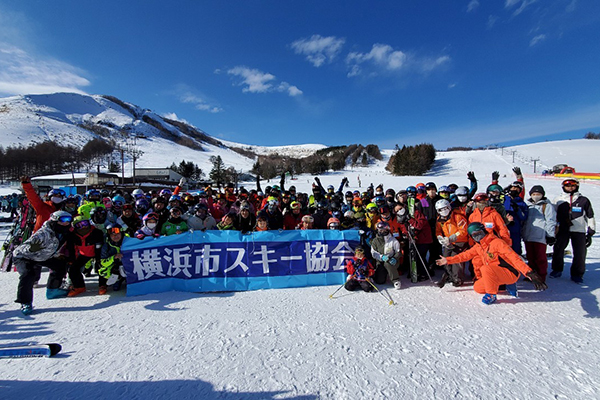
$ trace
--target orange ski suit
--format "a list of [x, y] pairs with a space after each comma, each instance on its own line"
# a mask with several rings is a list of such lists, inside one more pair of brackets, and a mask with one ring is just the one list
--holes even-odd
[[474, 284], [474, 290], [479, 293], [484, 294], [497, 294], [499, 285], [511, 284], [515, 283], [519, 277], [519, 273], [526, 274], [532, 271], [505, 241], [492, 234], [487, 234], [482, 240], [471, 248], [455, 256], [445, 258], [449, 264], [459, 263], [467, 261], [477, 257], [481, 260], [480, 266], [474, 265], [477, 280]]

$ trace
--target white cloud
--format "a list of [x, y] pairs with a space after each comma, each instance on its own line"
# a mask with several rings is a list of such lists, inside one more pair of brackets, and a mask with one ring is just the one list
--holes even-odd
[[505, 4], [505, 8], [511, 8], [519, 3], [521, 3], [519, 7], [514, 11], [513, 16], [516, 16], [523, 12], [528, 6], [537, 2], [537, 0], [506, 0]]
[[352, 52], [347, 55], [346, 60], [350, 68], [349, 76], [355, 76], [361, 74], [361, 65], [366, 64], [370, 64], [387, 71], [398, 71], [404, 66], [408, 56], [403, 52], [399, 50], [394, 50], [391, 46], [383, 44], [374, 44], [370, 52], [368, 53]]
[[374, 44], [370, 52], [366, 53], [352, 52], [347, 55], [346, 60], [349, 70], [347, 76], [352, 77], [357, 76], [362, 74], [364, 69], [369, 70], [369, 75], [377, 75], [378, 72], [391, 73], [393, 74], [405, 71], [415, 71], [421, 73], [427, 73], [451, 61], [450, 56], [440, 56], [436, 58], [426, 58], [408, 54], [400, 50], [394, 50], [390, 45], [382, 44]]
[[283, 82], [278, 86], [277, 90], [280, 92], [287, 92], [289, 96], [293, 97], [298, 96], [303, 94], [303, 92], [295, 86], [291, 85], [287, 82]]
[[318, 35], [314, 35], [309, 38], [305, 38], [294, 41], [291, 45], [296, 54], [305, 55], [307, 60], [312, 63], [316, 67], [320, 67], [326, 62], [331, 63], [340, 52], [345, 42], [345, 38], [338, 38], [334, 36], [325, 37]]
[[471, 0], [468, 5], [467, 8], [467, 12], [471, 12], [475, 10], [479, 7], [480, 4], [478, 0]]
[[271, 74], [262, 72], [256, 69], [252, 69], [242, 66], [237, 66], [228, 70], [226, 73], [243, 78], [239, 86], [247, 85], [243, 88], [243, 92], [258, 93], [265, 93], [271, 91], [273, 88], [271, 81], [275, 80], [275, 76]]
[[90, 81], [82, 76], [84, 71], [69, 64], [53, 58], [44, 58], [30, 54], [23, 49], [0, 42], [0, 93], [9, 95], [22, 94], [37, 94], [61, 92], [68, 92], [85, 93], [81, 88], [90, 85]]
[[180, 84], [175, 87], [174, 93], [181, 103], [189, 104], [193, 105], [195, 109], [212, 113], [217, 113], [225, 111], [221, 107], [214, 105], [214, 101], [209, 100], [206, 96], [197, 93], [197, 91], [193, 89], [189, 86], [184, 84]]
[[493, 15], [490, 15], [488, 18], [487, 25], [487, 29], [491, 29], [493, 28], [495, 24], [498, 19], [498, 17]]
[[456, 87], [457, 85], [457, 83], [451, 83], [448, 85], [448, 89], [451, 89]]
[[546, 35], [544, 34], [540, 34], [531, 39], [529, 46], [531, 47], [546, 39]]
[[300, 89], [286, 82], [281, 82], [277, 84], [275, 76], [269, 73], [265, 73], [257, 69], [253, 69], [243, 66], [237, 66], [226, 71], [229, 74], [242, 79], [238, 84], [238, 85], [243, 87], [242, 91], [252, 93], [266, 93], [275, 91], [280, 92], [287, 92], [291, 97], [302, 95], [303, 93]]

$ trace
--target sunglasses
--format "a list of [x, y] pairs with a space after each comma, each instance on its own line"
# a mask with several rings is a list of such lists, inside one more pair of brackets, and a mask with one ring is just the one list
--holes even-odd
[[91, 225], [89, 220], [83, 220], [78, 222], [73, 226], [77, 229], [80, 229], [88, 227]]

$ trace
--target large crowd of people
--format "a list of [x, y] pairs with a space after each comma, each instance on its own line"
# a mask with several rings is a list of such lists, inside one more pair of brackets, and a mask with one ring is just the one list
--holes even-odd
[[24, 314], [32, 313], [33, 289], [44, 266], [50, 269], [46, 293], [47, 298], [78, 296], [86, 291], [85, 276], [98, 275], [99, 294], [105, 295], [109, 289], [120, 290], [126, 281], [120, 248], [124, 237], [142, 238], [175, 235], [188, 231], [233, 230], [248, 233], [255, 231], [309, 229], [357, 230], [361, 239], [353, 259], [348, 262], [346, 289], [370, 291], [389, 280], [398, 290], [405, 275], [413, 282], [432, 279], [440, 268], [441, 276], [436, 283], [440, 288], [449, 283], [460, 286], [471, 280], [475, 291], [484, 295], [482, 300], [486, 305], [495, 302], [500, 289], [517, 296], [516, 283], [522, 273], [539, 291], [545, 289], [548, 272], [547, 246], [554, 246], [550, 278], [559, 278], [563, 272], [565, 250], [570, 240], [574, 251], [569, 277], [581, 284], [585, 271], [586, 250], [595, 232], [594, 214], [590, 201], [579, 193], [579, 183], [575, 178], [562, 181], [563, 192], [553, 203], [548, 199], [542, 186], [532, 186], [527, 192], [520, 169], [515, 167], [516, 180], [504, 187], [498, 184], [499, 174], [494, 171], [491, 184], [480, 192], [474, 172], [468, 172], [469, 187], [452, 184], [439, 186], [433, 181], [399, 189], [370, 185], [364, 192], [344, 190], [349, 182], [344, 178], [337, 189], [330, 184], [326, 189], [315, 176], [311, 193], [298, 192], [295, 187], [273, 186], [248, 190], [228, 183], [221, 191], [210, 187], [192, 192], [183, 192], [184, 180], [173, 190], [124, 190], [90, 189], [82, 196], [67, 196], [62, 189], [53, 189], [42, 199], [26, 176], [20, 179], [27, 201], [23, 203], [35, 211], [33, 234], [12, 250], [12, 263], [20, 275], [16, 301]]

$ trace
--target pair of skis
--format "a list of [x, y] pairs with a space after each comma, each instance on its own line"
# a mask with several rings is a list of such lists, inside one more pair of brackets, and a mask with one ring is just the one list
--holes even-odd
[[60, 344], [54, 343], [44, 344], [20, 346], [6, 347], [0, 346], [0, 359], [5, 358], [15, 358], [38, 357], [49, 357], [53, 356], [57, 354], [61, 351], [62, 347]]

